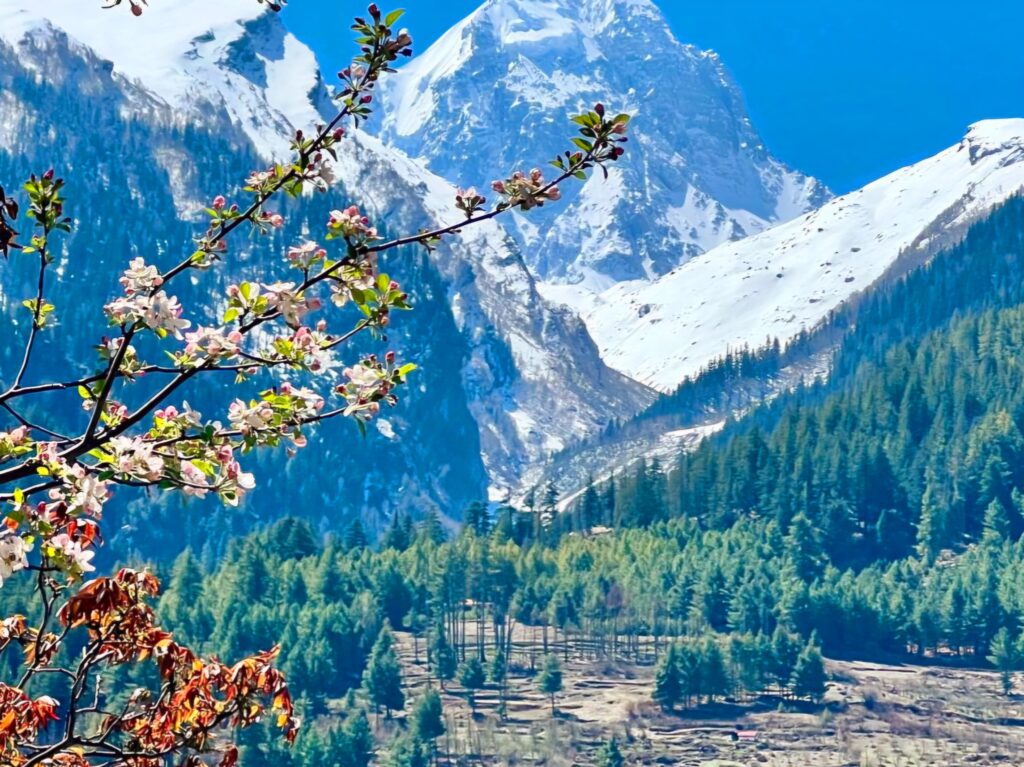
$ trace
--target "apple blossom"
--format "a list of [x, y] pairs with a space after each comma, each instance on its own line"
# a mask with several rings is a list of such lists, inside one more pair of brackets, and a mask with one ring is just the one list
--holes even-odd
[[339, 236], [352, 239], [359, 242], [365, 242], [378, 239], [377, 229], [371, 225], [370, 219], [362, 214], [357, 206], [353, 205], [343, 210], [333, 210], [329, 217], [327, 226], [330, 237]]
[[131, 296], [137, 293], [147, 292], [162, 285], [163, 280], [159, 272], [154, 266], [146, 265], [143, 257], [137, 257], [131, 261], [129, 267], [124, 273], [120, 280], [127, 296]]
[[303, 271], [307, 271], [316, 264], [323, 262], [327, 255], [326, 250], [313, 241], [308, 240], [301, 245], [290, 247], [287, 252], [287, 257], [292, 266]]
[[63, 558], [72, 571], [81, 574], [94, 571], [95, 567], [90, 563], [96, 552], [83, 548], [81, 541], [72, 539], [67, 533], [61, 533], [49, 539], [47, 543], [47, 548], [50, 556], [56, 556]]
[[21, 537], [15, 533], [7, 531], [0, 536], [0, 586], [8, 578], [16, 572], [27, 568], [29, 564], [27, 556], [32, 547]]

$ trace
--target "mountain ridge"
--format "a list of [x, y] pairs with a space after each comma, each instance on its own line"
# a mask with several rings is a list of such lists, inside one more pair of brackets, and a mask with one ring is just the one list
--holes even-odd
[[667, 392], [729, 349], [758, 348], [775, 337], [783, 344], [827, 317], [842, 302], [867, 289], [909, 252], [918, 252], [917, 263], [955, 240], [968, 224], [1024, 187], [1024, 118], [975, 122], [957, 145], [825, 204], [822, 208], [745, 240], [723, 245], [683, 265], [653, 283], [621, 283], [599, 297], [584, 316], [606, 362], [623, 373]]

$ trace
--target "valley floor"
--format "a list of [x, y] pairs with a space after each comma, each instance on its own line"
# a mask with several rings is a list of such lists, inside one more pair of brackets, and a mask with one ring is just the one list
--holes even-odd
[[[450, 681], [443, 696], [448, 734], [439, 739], [439, 764], [528, 765], [593, 765], [598, 747], [615, 735], [628, 765], [703, 765], [714, 767], [956, 767], [963, 765], [1016, 765], [1024, 763], [1024, 688], [1009, 697], [1002, 696], [999, 676], [994, 672], [923, 666], [890, 666], [862, 662], [828, 661], [829, 689], [822, 706], [765, 696], [747, 701], [727, 701], [671, 715], [663, 714], [651, 700], [654, 664], [629, 660], [594, 660], [572, 657], [564, 663], [565, 689], [556, 699], [557, 713], [552, 716], [549, 700], [538, 692], [529, 666], [540, 667], [544, 651], [541, 632], [519, 628], [510, 668], [506, 719], [498, 716], [499, 694], [493, 686], [476, 694], [476, 716], [472, 716], [464, 689]], [[427, 684], [437, 685], [427, 675], [423, 645], [407, 634], [398, 635], [410, 701], [414, 701]], [[378, 733], [384, 744], [405, 725], [401, 716], [388, 723], [381, 716]], [[561, 645], [550, 635], [549, 649], [562, 653]], [[733, 737], [744, 730], [743, 740]]]

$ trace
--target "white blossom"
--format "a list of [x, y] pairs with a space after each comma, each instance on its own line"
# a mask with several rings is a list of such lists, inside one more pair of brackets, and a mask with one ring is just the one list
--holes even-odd
[[28, 567], [27, 553], [33, 548], [24, 539], [12, 532], [7, 532], [0, 539], [0, 586], [2, 586], [5, 579], [9, 578], [12, 574]]
[[147, 265], [142, 257], [138, 257], [130, 261], [129, 267], [123, 274], [120, 280], [127, 297], [159, 287], [163, 284], [163, 279], [155, 266]]

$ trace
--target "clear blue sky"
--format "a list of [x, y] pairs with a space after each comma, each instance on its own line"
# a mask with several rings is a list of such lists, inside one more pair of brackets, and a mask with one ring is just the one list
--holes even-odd
[[[982, 118], [1024, 116], [1024, 3], [1011, 0], [657, 0], [680, 40], [718, 51], [745, 94], [752, 118], [771, 151], [792, 166], [822, 179], [838, 192], [848, 191], [901, 166], [930, 155], [958, 141], [968, 124]], [[290, 27], [316, 50], [325, 66], [336, 69], [350, 51], [346, 20], [367, 5], [349, 0], [292, 0], [284, 16]], [[395, 0], [408, 10], [405, 21], [421, 50], [481, 3], [469, 0]]]

